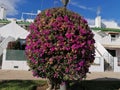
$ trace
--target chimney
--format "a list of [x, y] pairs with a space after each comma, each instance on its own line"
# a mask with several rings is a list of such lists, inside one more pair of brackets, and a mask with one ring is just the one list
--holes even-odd
[[39, 10], [38, 9], [37, 14], [41, 13], [41, 10]]
[[0, 19], [6, 19], [6, 9], [2, 6], [0, 6]]
[[97, 16], [95, 19], [95, 27], [97, 27], [101, 28], [102, 24], [101, 26], [101, 16]]
[[100, 12], [101, 14], [101, 9], [102, 8], [98, 7], [97, 12], [97, 17], [95, 19], [95, 27], [101, 28], [102, 24], [101, 23], [101, 19]]

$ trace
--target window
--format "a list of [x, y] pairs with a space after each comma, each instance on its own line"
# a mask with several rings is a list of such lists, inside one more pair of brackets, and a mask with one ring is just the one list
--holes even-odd
[[111, 41], [115, 41], [116, 39], [116, 35], [115, 34], [111, 34]]
[[18, 66], [14, 66], [14, 68], [18, 68]]
[[109, 34], [111, 37], [111, 41], [115, 41], [119, 36], [119, 33], [111, 32]]
[[116, 57], [116, 50], [112, 50], [108, 49], [106, 50], [114, 57]]

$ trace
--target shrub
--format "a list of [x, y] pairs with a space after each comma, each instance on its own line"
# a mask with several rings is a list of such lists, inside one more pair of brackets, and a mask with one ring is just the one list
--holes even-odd
[[28, 59], [28, 63], [33, 72], [33, 75], [39, 77], [45, 78], [49, 78], [52, 82], [59, 83], [63, 82], [67, 80], [81, 80], [86, 77], [86, 73], [89, 71], [89, 67], [90, 65], [94, 60], [94, 55], [95, 49], [94, 45], [95, 41], [94, 42], [93, 36], [94, 36], [88, 25], [86, 20], [81, 16], [78, 14], [68, 10], [65, 8], [52, 8], [41, 12], [30, 26], [30, 33], [26, 39], [26, 44], [27, 42], [26, 49], [26, 54]]

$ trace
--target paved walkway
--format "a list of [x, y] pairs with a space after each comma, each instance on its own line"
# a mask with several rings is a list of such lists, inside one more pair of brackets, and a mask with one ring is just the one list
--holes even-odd
[[[41, 78], [36, 78], [32, 76], [32, 72], [30, 71], [26, 71], [12, 70], [0, 70], [0, 80], [41, 80]], [[92, 72], [89, 74], [87, 74], [87, 76], [86, 80], [120, 80], [120, 71], [119, 73], [115, 72]]]
[[39, 80], [42, 78], [36, 78], [32, 76], [32, 72], [31, 71], [27, 71], [13, 70], [0, 70], [0, 80]]
[[87, 74], [87, 80], [120, 80], [120, 72], [91, 72], [91, 74]]

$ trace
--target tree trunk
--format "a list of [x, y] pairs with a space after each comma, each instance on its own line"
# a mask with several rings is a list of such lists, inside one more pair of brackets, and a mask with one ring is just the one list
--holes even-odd
[[52, 90], [52, 83], [48, 78], [47, 80], [48, 88], [45, 90]]
[[60, 85], [58, 84], [53, 83], [52, 80], [48, 79], [47, 80], [48, 88], [45, 90], [67, 90], [67, 83], [64, 83]]
[[48, 88], [45, 90], [59, 90], [59, 85], [52, 81], [53, 80], [47, 79]]

